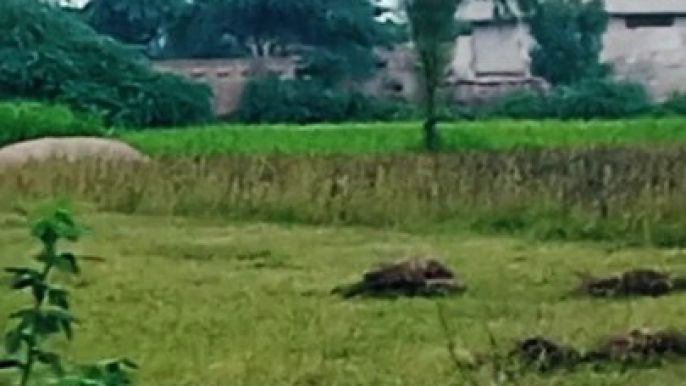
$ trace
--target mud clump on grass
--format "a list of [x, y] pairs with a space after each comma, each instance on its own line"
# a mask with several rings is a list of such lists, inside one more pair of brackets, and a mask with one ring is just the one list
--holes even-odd
[[648, 296], [657, 297], [669, 294], [678, 291], [686, 290], [686, 276], [676, 276], [668, 273], [646, 268], [638, 268], [604, 277], [600, 277], [587, 274], [580, 274], [581, 280], [581, 285], [575, 292], [584, 294], [594, 297], [617, 297]]
[[628, 332], [607, 337], [601, 341], [597, 348], [589, 351], [586, 355], [587, 361], [602, 361], [602, 360], [625, 363], [635, 363], [648, 362], [652, 360], [667, 357], [686, 357], [686, 334], [672, 329], [652, 331], [644, 328], [645, 329], [635, 329]]
[[576, 349], [570, 346], [561, 344], [542, 336], [535, 336], [523, 339], [517, 342], [515, 347], [507, 356], [511, 358], [515, 357], [521, 360], [526, 367], [532, 367], [539, 371], [544, 372], [559, 368], [570, 368], [582, 362], [582, 354]]
[[664, 359], [673, 358], [686, 358], [686, 334], [677, 330], [669, 329], [652, 331], [645, 329], [634, 329], [624, 333], [616, 334], [601, 339], [600, 343], [589, 349], [584, 350], [561, 344], [551, 339], [540, 336], [530, 337], [519, 341], [507, 357], [517, 359], [527, 368], [543, 372], [559, 369], [571, 369], [577, 365], [586, 364], [596, 365], [613, 363], [628, 366], [639, 366], [651, 364]]
[[426, 297], [437, 296], [443, 296], [465, 292], [466, 287], [454, 271], [443, 263], [433, 258], [413, 258], [408, 260], [392, 263], [385, 263], [365, 273], [361, 281], [353, 284], [336, 287], [331, 292], [345, 298], [349, 298], [357, 296], [374, 297], [422, 296]]

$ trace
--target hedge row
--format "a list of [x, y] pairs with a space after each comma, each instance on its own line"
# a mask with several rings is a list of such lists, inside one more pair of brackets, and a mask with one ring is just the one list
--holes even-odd
[[[446, 118], [474, 119], [497, 118], [526, 119], [613, 119], [652, 115], [661, 116], [671, 114], [686, 115], [686, 95], [676, 94], [664, 103], [653, 103], [643, 86], [632, 82], [605, 80], [588, 80], [574, 86], [562, 86], [543, 94], [532, 91], [513, 91], [484, 105], [468, 107], [464, 106], [445, 107], [443, 113]], [[419, 110], [409, 103], [395, 100], [380, 100], [352, 90], [327, 88], [312, 80], [291, 80], [261, 79], [250, 82], [237, 112], [231, 119], [245, 123], [299, 123], [392, 120], [401, 120], [421, 118]]]

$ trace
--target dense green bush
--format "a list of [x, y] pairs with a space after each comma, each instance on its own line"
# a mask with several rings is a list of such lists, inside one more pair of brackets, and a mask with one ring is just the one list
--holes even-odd
[[551, 115], [551, 110], [549, 100], [544, 96], [535, 91], [523, 90], [515, 90], [489, 101], [483, 105], [475, 108], [476, 115], [480, 117], [503, 117], [515, 119], [541, 119]]
[[233, 118], [248, 123], [273, 123], [277, 122], [292, 123], [336, 122], [351, 121], [407, 119], [413, 115], [413, 109], [403, 102], [371, 97], [360, 92], [343, 88], [331, 88], [325, 86], [317, 80], [281, 80], [275, 77], [267, 77], [251, 81], [247, 86], [238, 109]]
[[673, 115], [686, 115], [686, 93], [682, 92], [674, 92], [665, 100], [659, 105], [659, 112], [661, 113]]
[[[420, 117], [416, 107], [407, 102], [372, 97], [352, 90], [329, 88], [314, 80], [280, 80], [274, 77], [252, 80], [246, 89], [238, 109], [232, 118], [243, 123], [301, 123], [416, 119]], [[466, 120], [490, 118], [532, 119], [615, 119], [656, 113], [656, 108], [643, 86], [633, 82], [604, 79], [588, 79], [571, 86], [558, 86], [546, 93], [522, 90], [513, 91], [479, 106], [465, 106], [461, 105], [441, 106], [440, 113], [445, 119], [459, 119]], [[679, 112], [675, 98], [670, 111]]]
[[212, 118], [211, 90], [207, 86], [187, 80], [179, 75], [156, 72], [142, 54], [111, 39], [98, 34], [73, 15], [58, 8], [39, 1], [3, 0], [0, 4], [0, 25], [4, 33], [0, 35], [0, 61], [4, 64], [0, 69], [0, 98], [21, 98], [59, 101], [79, 110], [101, 114], [108, 124], [133, 126], [180, 125]]
[[17, 142], [51, 136], [55, 137], [70, 136], [101, 136], [106, 134], [102, 121], [97, 116], [72, 112], [68, 107], [62, 105], [25, 101], [8, 102], [0, 102], [0, 147]]
[[602, 0], [548, 0], [537, 3], [536, 10], [528, 20], [528, 24], [535, 43], [530, 52], [532, 61], [532, 72], [554, 85], [572, 85], [586, 79], [603, 78], [611, 74], [611, 66], [601, 62], [602, 40], [608, 25], [609, 19]]
[[584, 80], [573, 86], [559, 86], [544, 94], [531, 91], [516, 91], [509, 93], [494, 101], [479, 112], [479, 116], [533, 119], [553, 118], [558, 119], [609, 119], [631, 117], [651, 113], [655, 107], [645, 89], [642, 85], [630, 82], [600, 79]]

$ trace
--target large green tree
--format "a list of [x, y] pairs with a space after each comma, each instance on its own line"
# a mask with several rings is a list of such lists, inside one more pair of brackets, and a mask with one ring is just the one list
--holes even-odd
[[316, 76], [333, 85], [347, 78], [358, 79], [370, 74], [374, 66], [373, 48], [377, 45], [390, 42], [394, 36], [391, 30], [374, 19], [376, 9], [369, 0], [196, 0], [190, 3], [183, 0], [92, 0], [91, 4], [81, 12], [88, 23], [98, 31], [128, 43], [139, 44], [162, 41], [164, 45], [158, 54], [168, 57], [228, 57], [245, 56], [260, 57], [298, 54], [302, 59], [303, 75]]
[[130, 126], [176, 125], [207, 120], [212, 115], [211, 92], [207, 86], [185, 79], [179, 75], [154, 71], [146, 57], [129, 47], [97, 33], [75, 16], [42, 1], [2, 0], [0, 4], [0, 25], [5, 33], [0, 36], [0, 98], [22, 98], [62, 102], [74, 108], [103, 115], [109, 123]]
[[124, 43], [139, 45], [147, 45], [156, 38], [167, 25], [175, 20], [187, 5], [184, 0], [89, 0], [79, 13], [89, 25], [99, 33], [111, 36]]

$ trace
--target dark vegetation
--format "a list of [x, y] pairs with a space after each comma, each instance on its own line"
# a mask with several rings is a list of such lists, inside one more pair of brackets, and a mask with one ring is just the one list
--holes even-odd
[[107, 124], [126, 126], [180, 125], [205, 121], [212, 116], [211, 93], [207, 86], [188, 81], [180, 75], [159, 73], [152, 69], [147, 58], [134, 49], [97, 33], [74, 16], [58, 8], [39, 1], [8, 0], [0, 2], [0, 24], [6, 32], [0, 38], [0, 59], [3, 65], [0, 71], [0, 99], [22, 98], [63, 103], [79, 111], [101, 115]]

